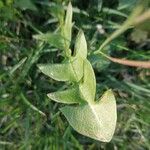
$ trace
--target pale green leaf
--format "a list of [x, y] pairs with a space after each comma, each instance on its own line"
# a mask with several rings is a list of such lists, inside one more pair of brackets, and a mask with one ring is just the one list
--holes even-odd
[[129, 16], [127, 14], [123, 13], [122, 12], [115, 9], [107, 8], [103, 8], [102, 11], [108, 15], [116, 15], [127, 18]]
[[101, 101], [91, 104], [82, 105], [78, 106], [66, 106], [60, 109], [62, 113], [63, 113], [70, 124], [76, 131], [84, 135], [97, 140], [105, 142], [109, 142], [111, 140], [115, 130], [116, 122], [117, 118], [116, 109], [116, 103], [115, 98], [111, 90], [109, 90], [102, 96]]
[[62, 36], [63, 36], [65, 41], [65, 45], [66, 49], [68, 49], [70, 45], [72, 33], [72, 7], [71, 3], [69, 3], [66, 14], [65, 22], [62, 28]]
[[132, 10], [135, 6], [137, 2], [137, 0], [127, 0], [129, 1], [125, 0], [119, 0], [119, 4], [117, 9], [120, 10], [126, 9], [126, 12], [128, 12]]
[[74, 72], [75, 78], [76, 76], [76, 81], [79, 81], [83, 76], [83, 59], [80, 57], [76, 58], [72, 58], [71, 62], [72, 68]]
[[54, 79], [54, 80], [61, 81], [76, 81], [76, 78], [73, 71], [72, 67], [70, 63], [65, 63], [63, 64], [39, 64], [38, 66], [41, 71], [48, 76]]
[[92, 67], [90, 63], [86, 58], [84, 61], [84, 70], [83, 77], [83, 81], [79, 86], [80, 91], [82, 96], [84, 97], [82, 98], [88, 102], [93, 102], [95, 98], [96, 88], [96, 81], [94, 72]]
[[64, 49], [65, 49], [63, 41], [63, 37], [59, 34], [56, 34], [48, 32], [48, 33], [43, 34], [35, 35], [32, 37], [38, 40], [40, 40], [48, 43], [53, 46], [57, 48]]
[[78, 82], [83, 76], [83, 60], [80, 58], [73, 58], [69, 63], [69, 61], [65, 63], [61, 64], [39, 64], [38, 66], [41, 71], [48, 76], [58, 81], [67, 81]]
[[73, 88], [63, 91], [56, 92], [50, 93], [48, 95], [49, 98], [57, 102], [62, 103], [72, 104], [77, 103], [82, 103], [85, 101], [83, 100], [82, 100], [79, 94], [79, 90], [76, 86], [76, 88]]
[[86, 59], [87, 55], [87, 44], [84, 34], [82, 30], [80, 30], [77, 36], [77, 38], [75, 44], [75, 57], [80, 57], [84, 59]]

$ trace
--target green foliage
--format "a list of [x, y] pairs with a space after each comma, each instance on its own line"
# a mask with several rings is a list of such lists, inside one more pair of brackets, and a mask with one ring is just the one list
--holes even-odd
[[0, 3], [0, 19], [3, 20], [11, 20], [15, 19], [17, 12], [18, 11], [14, 8], [12, 6], [13, 1], [6, 1], [5, 3], [1, 0]]
[[[76, 83], [76, 87], [64, 91], [56, 92], [48, 94], [48, 97], [57, 102], [71, 104], [76, 103], [80, 105], [76, 106], [66, 106], [60, 109], [63, 114], [64, 114], [68, 121], [75, 130], [82, 134], [90, 137], [97, 140], [105, 142], [109, 142], [111, 139], [115, 130], [117, 114], [116, 116], [116, 104], [115, 99], [111, 91], [107, 91], [104, 95], [101, 100], [95, 102], [96, 85], [96, 81], [94, 72], [92, 67], [90, 63], [87, 59], [87, 45], [83, 31], [79, 31], [76, 41], [75, 46], [75, 51], [73, 56], [71, 56], [66, 53], [66, 56], [69, 56], [68, 60], [66, 60], [67, 62], [60, 64], [53, 64], [39, 65], [40, 70], [45, 74], [56, 80], [61, 81], [68, 81]], [[62, 36], [66, 39], [65, 42], [66, 50], [69, 50], [71, 40], [72, 24], [72, 7], [69, 3], [66, 15], [65, 24], [66, 25], [62, 25]]]
[[68, 6], [67, 10], [66, 17], [64, 24], [63, 23], [61, 33], [64, 38], [64, 43], [66, 50], [66, 55], [69, 55], [69, 49], [71, 40], [72, 30], [72, 9], [71, 2]]
[[84, 61], [83, 71], [84, 69], [83, 80], [79, 86], [80, 90], [81, 90], [82, 96], [88, 103], [92, 103], [93, 102], [95, 98], [96, 86], [96, 81], [94, 72], [92, 67], [89, 61], [87, 60]]
[[76, 39], [75, 46], [75, 52], [74, 52], [77, 58], [78, 56], [78, 58], [81, 57], [82, 59], [86, 59], [87, 55], [87, 45], [85, 37], [83, 32], [81, 31], [79, 31], [79, 32]]
[[123, 0], [119, 0], [119, 4], [118, 8], [119, 10], [124, 9], [127, 11], [128, 11], [134, 7], [136, 5], [137, 1], [138, 0], [127, 0], [129, 1]]
[[34, 4], [31, 0], [16, 0], [18, 1], [15, 0], [15, 4], [14, 5], [19, 8], [23, 10], [29, 9], [34, 11], [37, 10], [36, 6]]
[[117, 115], [116, 114], [116, 104], [114, 96], [111, 90], [108, 90], [102, 97], [102, 98], [95, 103], [90, 103], [74, 107], [70, 106], [66, 106], [62, 108], [61, 109], [61, 110], [73, 128], [80, 133], [87, 136], [91, 137], [91, 138], [105, 142], [109, 142], [113, 136], [116, 124]]
[[49, 93], [48, 96], [49, 98], [57, 102], [69, 104], [80, 103], [85, 103], [85, 101], [80, 97], [79, 92], [80, 92], [78, 87], [71, 87], [73, 88], [64, 91]]
[[[94, 53], [110, 34], [121, 27], [123, 22], [129, 18], [123, 16], [129, 16], [135, 6], [136, 0], [106, 0], [108, 1], [100, 0], [76, 0], [72, 1], [73, 5], [73, 21], [72, 36], [70, 46], [71, 54], [66, 57], [65, 48], [63, 45], [64, 39], [61, 33], [62, 26], [65, 22], [65, 13], [67, 9], [68, 0], [28, 0], [35, 6], [37, 10], [33, 10], [26, 7], [25, 0], [22, 8], [14, 4], [23, 0], [0, 0], [0, 150], [55, 150], [113, 150], [117, 149], [122, 150], [148, 150], [150, 146], [149, 130], [150, 128], [150, 105], [149, 101], [150, 97], [150, 72], [148, 69], [134, 68], [117, 64], [110, 61], [100, 54], [98, 55]], [[94, 69], [94, 75], [96, 79], [96, 90], [94, 103], [90, 103], [96, 112], [100, 112], [93, 106], [105, 108], [102, 104], [97, 105], [97, 102], [102, 102], [98, 95], [103, 95], [103, 92], [110, 88], [112, 89], [117, 99], [117, 124], [115, 132], [111, 141], [107, 143], [100, 142], [77, 133], [71, 126], [78, 124], [72, 124], [71, 119], [67, 121], [67, 117], [62, 114], [60, 109], [67, 107], [72, 108], [73, 111], [82, 107], [92, 115], [94, 122], [95, 118], [89, 107], [89, 102], [84, 100], [78, 83], [83, 83], [83, 59], [88, 59]], [[137, 29], [148, 33], [149, 29], [149, 19], [147, 21], [135, 27], [133, 26], [128, 30], [117, 37], [113, 41], [103, 48], [102, 52], [108, 55], [121, 58], [136, 60], [149, 60], [150, 56], [149, 35], [141, 40], [138, 39], [138, 43], [132, 39], [132, 34], [138, 38], [134, 32]], [[38, 68], [37, 64], [43, 65], [67, 64], [76, 60], [74, 66], [78, 72], [78, 78], [74, 77], [71, 80], [65, 79], [65, 82], [57, 82], [43, 74]], [[75, 53], [75, 45], [81, 42], [75, 42], [78, 37], [78, 33], [83, 33], [80, 29], [84, 31], [87, 42], [82, 42], [82, 48], [79, 52]], [[34, 39], [34, 35], [43, 35], [50, 34], [50, 40], [46, 39]], [[87, 45], [88, 51], [81, 51], [83, 48], [83, 43]], [[87, 125], [92, 130], [92, 126], [88, 119], [84, 117], [85, 121], [89, 121]], [[100, 32], [98, 25], [100, 25], [105, 32]], [[86, 56], [82, 58], [76, 57], [76, 53], [79, 56]], [[77, 126], [76, 130], [78, 130], [83, 126]], [[140, 38], [144, 36], [140, 33]], [[73, 117], [78, 117], [76, 113]], [[112, 119], [107, 116], [106, 119]], [[91, 134], [90, 131], [85, 133]], [[145, 9], [150, 7], [148, 5]]]
[[48, 43], [55, 47], [62, 49], [64, 49], [65, 48], [63, 42], [63, 36], [62, 38], [60, 34], [54, 34], [49, 32], [49, 33], [37, 35], [34, 35], [33, 38], [35, 38], [35, 39], [43, 41]]

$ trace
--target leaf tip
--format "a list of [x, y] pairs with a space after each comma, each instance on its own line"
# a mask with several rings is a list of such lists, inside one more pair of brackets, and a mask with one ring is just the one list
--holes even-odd
[[54, 94], [52, 93], [48, 93], [47, 96], [51, 99], [53, 100], [54, 98]]
[[72, 6], [71, 2], [69, 2], [68, 7], [68, 9], [72, 10]]
[[109, 97], [111, 97], [115, 99], [114, 92], [113, 93], [112, 89], [110, 89], [106, 91], [105, 94]]
[[37, 66], [42, 72], [42, 64], [37, 64]]

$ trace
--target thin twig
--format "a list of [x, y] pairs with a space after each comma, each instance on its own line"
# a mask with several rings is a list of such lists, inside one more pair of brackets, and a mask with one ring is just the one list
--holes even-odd
[[124, 65], [135, 67], [138, 67], [150, 69], [150, 61], [139, 61], [133, 60], [121, 59], [117, 58], [109, 57], [109, 61], [110, 60], [113, 62], [118, 63]]
[[149, 19], [150, 19], [150, 9], [144, 12], [144, 13], [134, 20], [133, 25], [138, 25]]
[[103, 55], [104, 57], [115, 63], [117, 63], [128, 66], [134, 67], [138, 67], [150, 69], [150, 61], [144, 61], [130, 60], [117, 58], [111, 57], [107, 55], [100, 51], [99, 54]]

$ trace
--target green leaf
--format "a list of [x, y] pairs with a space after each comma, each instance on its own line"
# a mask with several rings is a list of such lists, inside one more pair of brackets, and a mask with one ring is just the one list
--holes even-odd
[[59, 34], [49, 33], [51, 32], [43, 34], [35, 35], [32, 37], [35, 38], [35, 39], [43, 41], [48, 43], [53, 46], [57, 48], [64, 49], [65, 49], [63, 41], [63, 37]]
[[84, 59], [88, 58], [87, 57], [87, 44], [84, 34], [82, 30], [80, 30], [77, 36], [75, 46], [75, 55], [74, 53], [75, 57], [80, 57]]
[[54, 4], [49, 6], [50, 9], [49, 10], [51, 15], [55, 17], [53, 18], [57, 18], [61, 24], [62, 22], [63, 24], [64, 16], [64, 10], [63, 5], [58, 4], [56, 3], [52, 3]]
[[109, 142], [111, 139], [114, 133], [116, 124], [117, 117], [116, 110], [116, 105], [115, 98], [111, 90], [108, 90], [102, 97], [100, 101], [92, 104], [89, 104], [77, 106], [66, 106], [60, 109], [62, 113], [63, 113], [70, 124], [76, 131], [84, 135], [97, 140], [105, 142]]
[[62, 28], [62, 36], [64, 37], [65, 41], [65, 45], [66, 49], [69, 49], [71, 40], [72, 32], [72, 7], [71, 3], [69, 3], [66, 14], [65, 23], [63, 27]]
[[134, 8], [137, 2], [137, 0], [127, 0], [129, 1], [125, 0], [119, 0], [119, 4], [117, 9], [120, 10], [121, 10], [125, 9], [127, 12], [132, 10], [133, 8], [133, 6]]
[[75, 76], [72, 68], [71, 63], [65, 63], [63, 64], [39, 64], [38, 66], [41, 71], [48, 76], [54, 79], [54, 80], [61, 81], [76, 81], [76, 77]]
[[82, 58], [81, 57], [75, 58], [77, 57], [74, 58], [73, 56], [71, 62], [72, 68], [77, 82], [78, 81], [83, 77], [83, 63], [84, 63]]
[[84, 61], [84, 70], [83, 81], [79, 86], [80, 91], [83, 98], [85, 100], [88, 102], [93, 102], [95, 98], [96, 88], [96, 81], [94, 72], [92, 67], [90, 63], [86, 58]]
[[78, 82], [83, 76], [83, 60], [80, 58], [73, 58], [69, 63], [69, 61], [65, 63], [61, 64], [39, 64], [38, 66], [41, 71], [48, 76], [58, 81], [67, 81]]
[[36, 11], [37, 9], [35, 5], [32, 1], [33, 0], [16, 0], [18, 1], [13, 1], [15, 2], [15, 6], [20, 8], [24, 10], [28, 9]]
[[127, 18], [129, 16], [127, 15], [124, 13], [123, 13], [120, 11], [114, 9], [108, 8], [104, 8], [102, 9], [104, 14], [105, 13], [108, 15], [116, 15]]
[[9, 75], [11, 75], [24, 64], [27, 58], [26, 56], [25, 58], [21, 59], [17, 64], [12, 67], [9, 73], [11, 74]]
[[79, 90], [76, 86], [76, 88], [72, 88], [64, 91], [49, 93], [48, 96], [49, 98], [57, 102], [62, 103], [72, 104], [77, 103], [82, 103], [85, 101], [83, 100], [82, 100], [79, 94]]

